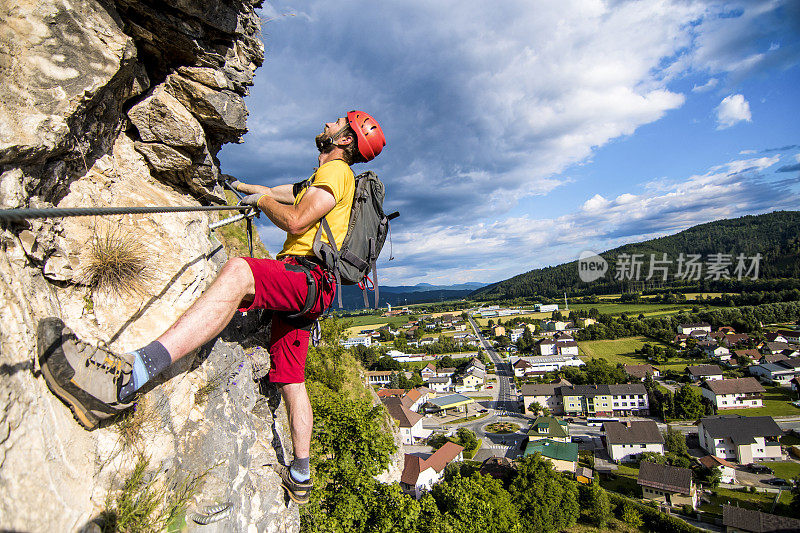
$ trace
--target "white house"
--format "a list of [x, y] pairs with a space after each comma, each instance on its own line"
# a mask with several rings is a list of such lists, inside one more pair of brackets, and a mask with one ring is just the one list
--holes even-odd
[[634, 461], [639, 454], [647, 452], [664, 453], [664, 439], [655, 421], [649, 420], [642, 421], [608, 422], [603, 423], [606, 446], [612, 460], [616, 462]]
[[736, 415], [721, 415], [701, 419], [698, 429], [698, 436], [701, 447], [711, 455], [724, 459], [733, 460], [742, 464], [749, 464], [759, 460], [775, 460], [781, 458], [781, 447], [778, 440], [784, 433], [770, 416], [753, 416], [747, 417]]
[[716, 468], [719, 469], [721, 475], [720, 482], [722, 483], [729, 484], [736, 483], [736, 473], [735, 466], [726, 460], [712, 455], [708, 455], [699, 459], [699, 461], [702, 465], [711, 470]]
[[427, 381], [429, 378], [437, 376], [437, 372], [435, 366], [431, 363], [430, 363], [420, 370], [423, 381]]
[[727, 409], [763, 407], [762, 395], [765, 391], [762, 385], [753, 377], [746, 377], [744, 378], [716, 380], [704, 382], [700, 389], [702, 395], [710, 400], [718, 410]]
[[573, 341], [566, 341], [564, 342], [557, 342], [556, 347], [559, 355], [566, 356], [573, 356], [577, 358], [579, 354], [579, 348], [577, 342]]
[[543, 356], [553, 355], [557, 355], [557, 350], [556, 341], [551, 338], [540, 339], [536, 344], [536, 348], [538, 353]]
[[785, 342], [797, 344], [800, 343], [800, 331], [796, 330], [779, 330], [775, 332], [782, 336], [785, 340]]
[[448, 377], [452, 376], [455, 372], [457, 368], [451, 367], [441, 367], [443, 368], [438, 368], [436, 372], [436, 377]]
[[523, 377], [527, 373], [532, 372], [532, 368], [530, 363], [524, 359], [520, 358], [513, 363], [512, 367], [514, 371], [515, 376], [519, 377]]
[[677, 329], [678, 334], [689, 334], [693, 331], [703, 331], [709, 333], [711, 332], [711, 324], [704, 322], [699, 323], [680, 324]]
[[473, 367], [457, 378], [457, 383], [454, 389], [455, 392], [476, 391], [482, 391], [485, 383], [485, 372], [477, 368]]
[[543, 407], [548, 409], [555, 415], [564, 413], [562, 397], [558, 392], [560, 385], [554, 384], [525, 384], [520, 387], [520, 392], [523, 398], [524, 413], [528, 415], [530, 406], [534, 403], [537, 403]]
[[728, 361], [731, 357], [730, 350], [724, 346], [711, 345], [704, 347], [703, 352], [709, 357], [716, 359], [720, 361]]
[[400, 486], [403, 491], [419, 499], [423, 493], [431, 489], [433, 485], [442, 479], [445, 467], [452, 462], [463, 460], [463, 447], [449, 441], [425, 460], [416, 455], [406, 454], [404, 467], [401, 477]]
[[372, 336], [356, 336], [340, 341], [340, 344], [347, 348], [349, 348], [358, 345], [363, 345], [369, 348], [372, 344]]
[[394, 420], [398, 423], [403, 444], [410, 445], [416, 444], [430, 436], [431, 431], [424, 429], [422, 425], [424, 416], [412, 411], [405, 406], [401, 398], [395, 397], [386, 397], [381, 400]]
[[792, 379], [800, 375], [800, 358], [789, 358], [773, 363], [764, 363], [757, 365], [751, 366], [748, 370], [750, 374], [757, 377], [763, 381], [772, 381], [779, 385], [789, 387]]
[[452, 386], [452, 381], [450, 376], [445, 376], [441, 377], [433, 377], [429, 378], [428, 383], [428, 387], [432, 390], [436, 392], [447, 392], [451, 390]]
[[525, 330], [525, 328], [517, 328], [510, 331], [509, 337], [512, 343], [513, 342], [517, 342], [522, 336]]
[[706, 380], [723, 380], [723, 373], [721, 368], [716, 365], [695, 365], [693, 366], [687, 366], [686, 370], [689, 375], [690, 380], [694, 382]]
[[698, 492], [694, 483], [691, 469], [678, 467], [670, 465], [661, 465], [644, 460], [640, 465], [639, 474], [637, 478], [637, 484], [641, 486], [643, 498], [649, 500], [675, 507], [688, 505], [697, 510], [699, 499]]

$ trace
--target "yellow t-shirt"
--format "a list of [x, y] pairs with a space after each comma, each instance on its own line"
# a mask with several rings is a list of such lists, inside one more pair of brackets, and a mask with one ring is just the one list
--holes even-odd
[[[319, 167], [312, 177], [311, 186], [322, 188], [333, 194], [336, 202], [331, 211], [327, 213], [326, 218], [336, 241], [337, 250], [340, 248], [346, 235], [349, 223], [355, 189], [354, 175], [350, 167], [344, 161], [336, 159], [325, 163]], [[303, 233], [295, 235], [288, 234], [282, 250], [277, 256], [278, 260], [285, 255], [294, 255], [298, 256], [313, 255], [312, 245], [320, 223], [318, 222]], [[293, 205], [298, 205], [308, 189], [308, 186], [296, 195]], [[323, 242], [329, 242], [323, 230], [322, 235]]]

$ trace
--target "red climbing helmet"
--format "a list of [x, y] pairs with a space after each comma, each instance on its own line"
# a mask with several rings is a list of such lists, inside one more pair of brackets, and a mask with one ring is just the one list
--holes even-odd
[[368, 114], [362, 111], [353, 110], [348, 112], [346, 117], [351, 129], [355, 132], [358, 150], [365, 161], [369, 161], [379, 155], [386, 143], [384, 135], [380, 126], [374, 118]]

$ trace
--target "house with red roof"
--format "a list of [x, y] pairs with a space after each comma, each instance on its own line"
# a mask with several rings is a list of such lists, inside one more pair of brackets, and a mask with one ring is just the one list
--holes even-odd
[[711, 455], [702, 457], [698, 460], [701, 464], [710, 470], [719, 469], [721, 475], [720, 482], [728, 484], [735, 483], [736, 481], [736, 474], [735, 465], [722, 458]]
[[448, 441], [425, 460], [417, 455], [406, 454], [404, 467], [401, 477], [400, 485], [403, 491], [419, 499], [423, 493], [431, 489], [433, 485], [442, 479], [445, 467], [450, 463], [463, 460], [463, 447], [450, 441]]
[[423, 428], [422, 423], [424, 416], [412, 411], [405, 406], [402, 399], [396, 396], [389, 396], [381, 399], [383, 403], [390, 415], [398, 424], [403, 444], [411, 445], [416, 444], [428, 437], [432, 431]]

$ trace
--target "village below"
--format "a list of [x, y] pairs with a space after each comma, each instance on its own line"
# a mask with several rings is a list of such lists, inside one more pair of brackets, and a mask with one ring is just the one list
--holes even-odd
[[[529, 461], [546, 461], [554, 475], [579, 487], [582, 512], [576, 519], [581, 526], [629, 530], [688, 531], [799, 531], [800, 527], [800, 326], [796, 320], [797, 303], [777, 303], [738, 309], [720, 303], [729, 297], [716, 292], [649, 296], [626, 294], [580, 297], [573, 300], [502, 303], [459, 300], [348, 314], [339, 318], [348, 326], [341, 341], [364, 366], [363, 381], [376, 392], [401, 433], [404, 457], [400, 489], [417, 499], [454, 477], [475, 473], [508, 483]], [[562, 498], [563, 494], [540, 494], [539, 499]], [[780, 529], [762, 529], [765, 522]]]

